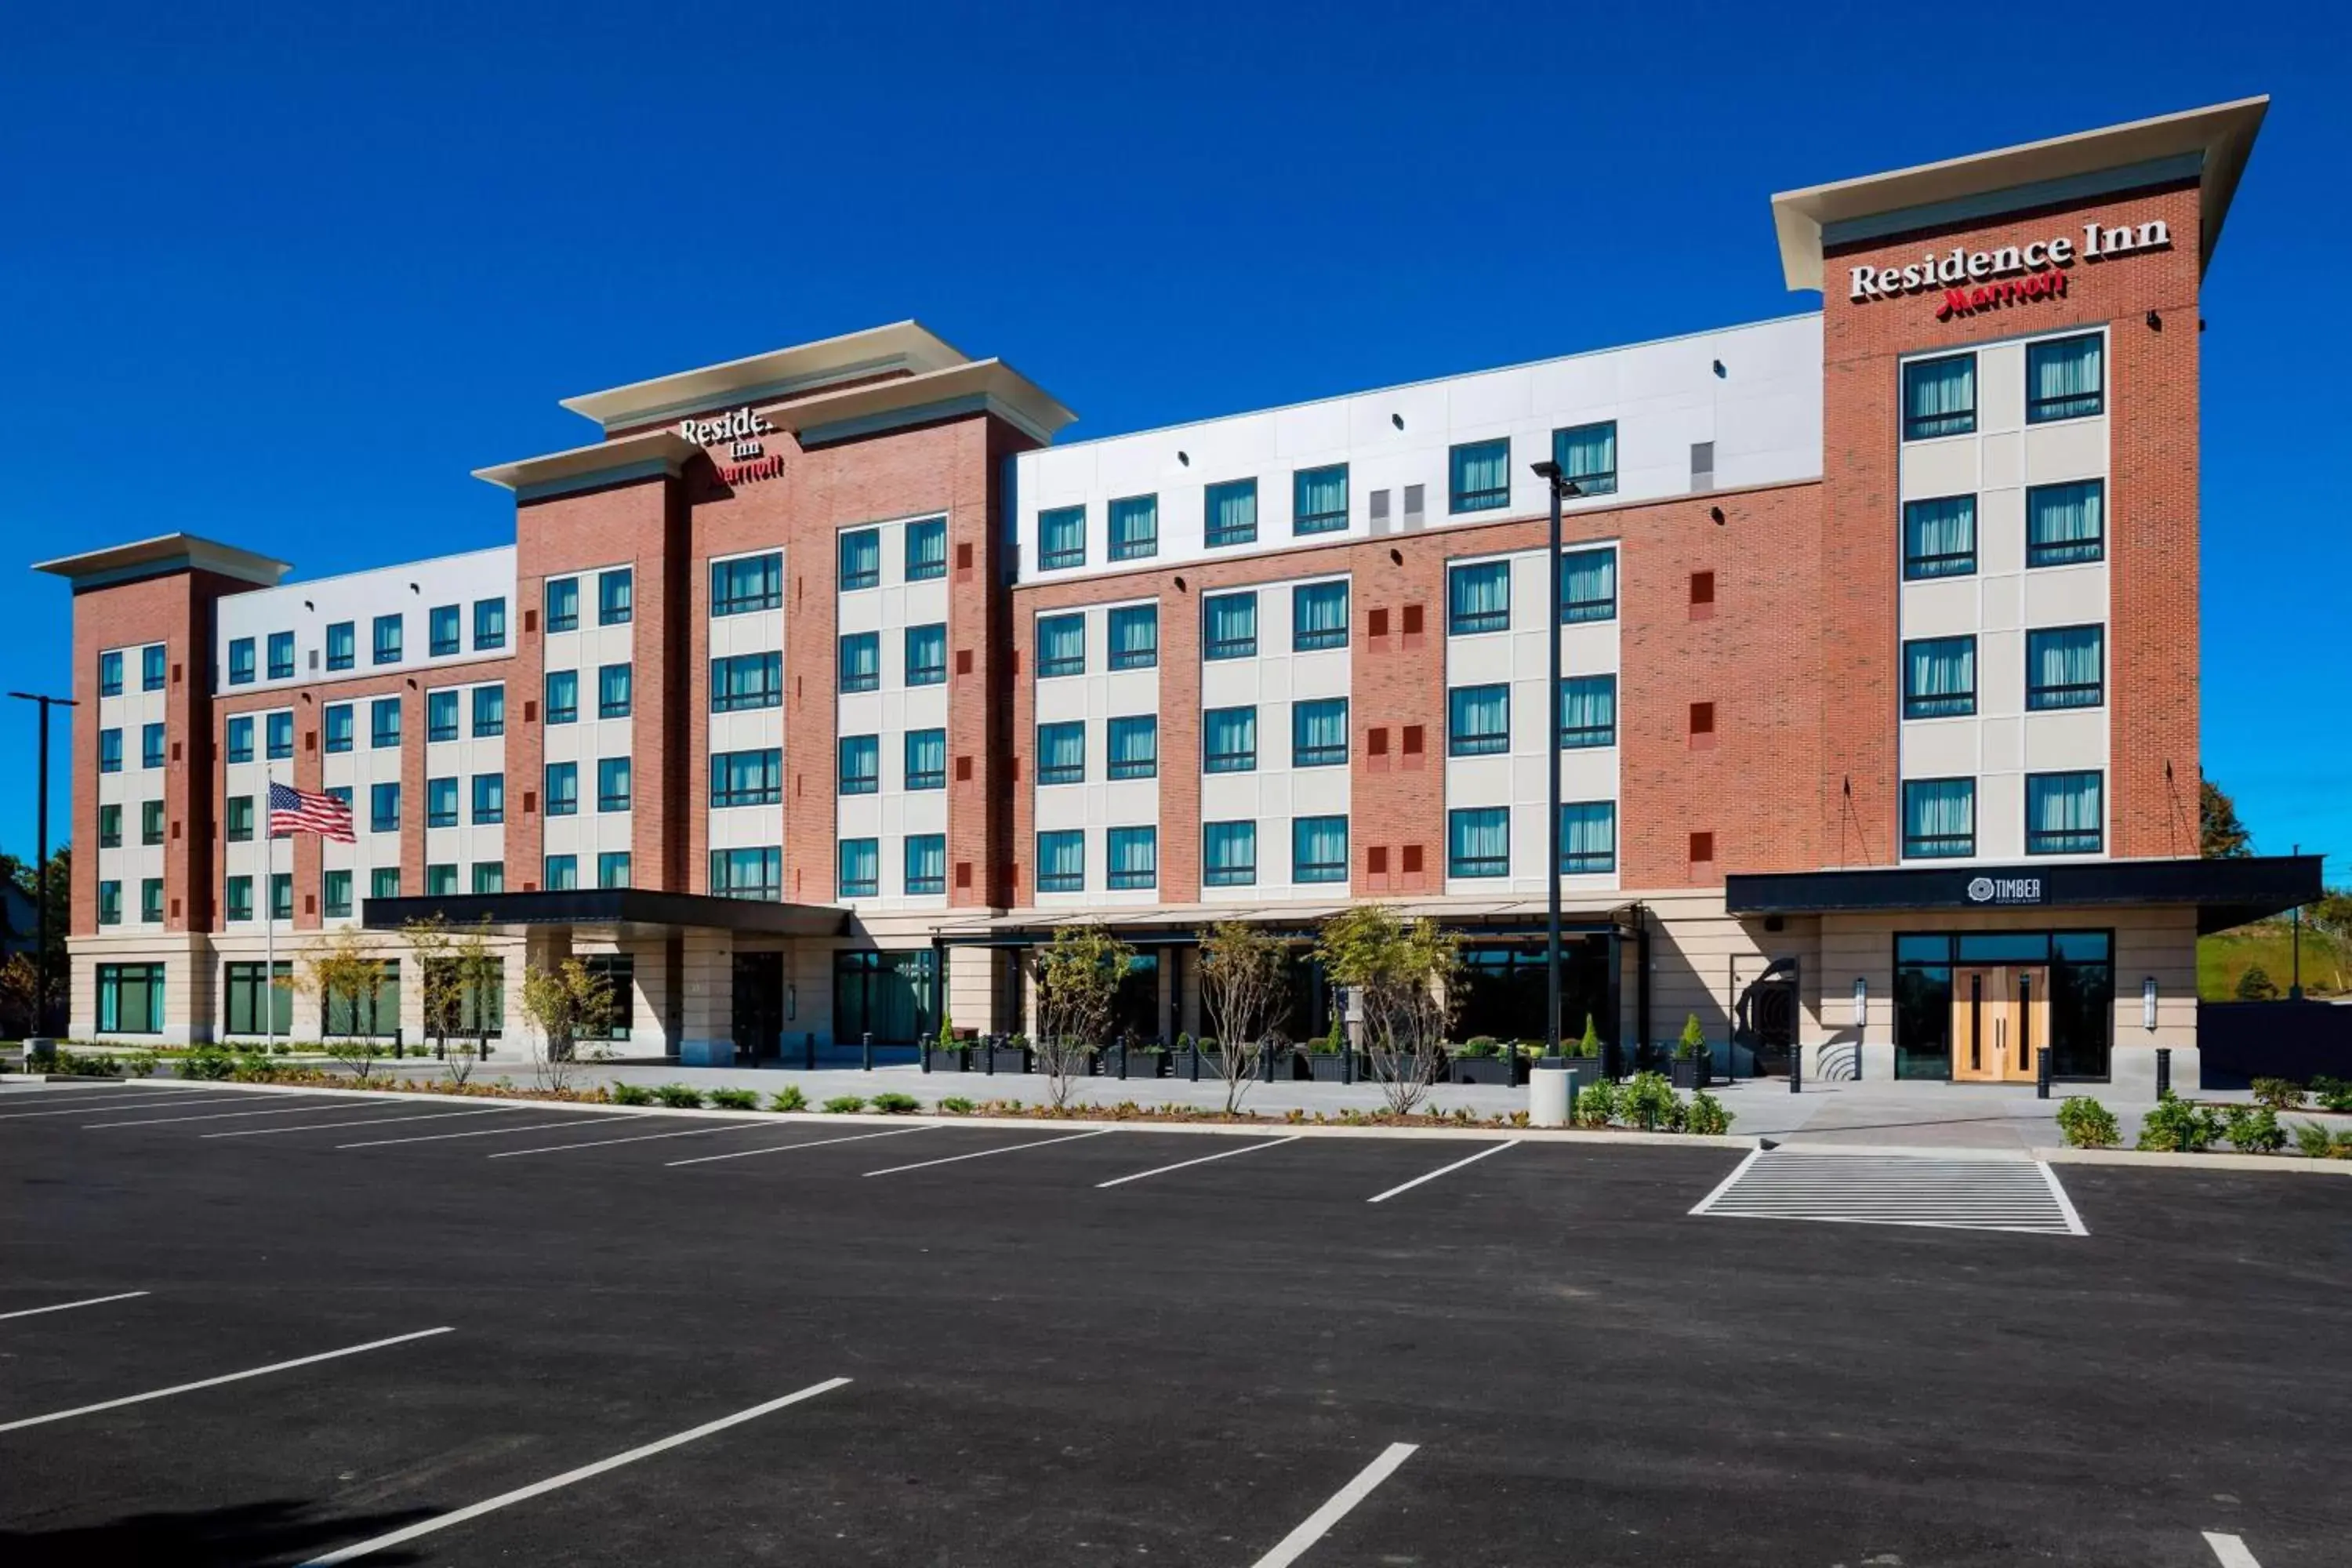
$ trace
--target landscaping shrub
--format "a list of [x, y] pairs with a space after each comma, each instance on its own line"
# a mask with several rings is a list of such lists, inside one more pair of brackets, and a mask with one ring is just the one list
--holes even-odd
[[2332, 1157], [2334, 1151], [2334, 1138], [2329, 1129], [2320, 1123], [2306, 1121], [2296, 1124], [2292, 1131], [2299, 1152], [2308, 1159], [2325, 1159]]
[[824, 1102], [822, 1109], [827, 1114], [849, 1114], [860, 1112], [866, 1108], [866, 1101], [863, 1096], [847, 1095], [832, 1098]]
[[2310, 1089], [2323, 1110], [2339, 1112], [2352, 1112], [2352, 1082], [2323, 1075], [2314, 1077]]
[[1601, 1043], [1599, 1037], [1592, 1015], [1588, 1013], [1584, 1031], [1570, 1054], [1580, 1058], [1598, 1059], [1601, 1054]]
[[1619, 1088], [1605, 1079], [1580, 1088], [1574, 1110], [1578, 1125], [1595, 1127], [1607, 1125], [1617, 1113], [1619, 1106]]
[[2305, 1100], [2304, 1089], [2288, 1079], [2275, 1078], [2259, 1078], [2252, 1080], [2251, 1088], [2255, 1103], [2276, 1111], [2291, 1110], [2301, 1107]]
[[2223, 1131], [2223, 1121], [2219, 1113], [2182, 1100], [2168, 1090], [2144, 1119], [2137, 1147], [2144, 1151], [2167, 1152], [2203, 1152]]
[[907, 1114], [918, 1111], [921, 1109], [921, 1102], [913, 1096], [900, 1092], [888, 1091], [875, 1095], [871, 1100], [871, 1107], [876, 1111], [889, 1114]]
[[1669, 1120], [1678, 1101], [1670, 1079], [1654, 1071], [1636, 1074], [1622, 1086], [1618, 1098], [1618, 1116], [1630, 1124], [1636, 1124], [1647, 1131], [1654, 1131], [1661, 1121]]
[[955, 1115], [970, 1114], [975, 1108], [974, 1102], [968, 1098], [958, 1096], [950, 1096], [942, 1099], [939, 1103], [938, 1109], [944, 1113]]
[[117, 1077], [122, 1070], [122, 1064], [113, 1056], [90, 1053], [75, 1053], [60, 1047], [56, 1051], [54, 1064], [47, 1069], [77, 1077]]
[[120, 1059], [121, 1070], [126, 1077], [133, 1079], [145, 1079], [152, 1076], [160, 1059], [156, 1052], [150, 1050], [135, 1050], [123, 1055]]
[[609, 1087], [611, 1103], [625, 1106], [649, 1106], [656, 1103], [657, 1097], [652, 1089], [635, 1084], [616, 1082]]
[[771, 1094], [769, 1110], [778, 1112], [797, 1112], [806, 1110], [808, 1101], [804, 1092], [798, 1085], [789, 1085]]
[[750, 1089], [724, 1088], [709, 1091], [709, 1102], [714, 1108], [739, 1110], [751, 1110], [758, 1109], [759, 1100], [758, 1092]]
[[1500, 1043], [1492, 1036], [1481, 1035], [1472, 1037], [1456, 1049], [1455, 1054], [1462, 1057], [1481, 1058], [1493, 1057], [1500, 1054]]
[[228, 1079], [235, 1066], [227, 1052], [210, 1048], [198, 1048], [190, 1052], [178, 1065], [178, 1076], [184, 1079], [220, 1080]]
[[2278, 1121], [2276, 1112], [2269, 1104], [2258, 1106], [2231, 1106], [2225, 1112], [2225, 1133], [2232, 1147], [2241, 1152], [2276, 1153], [2284, 1147], [2288, 1136]]
[[2275, 999], [2279, 994], [2278, 987], [2259, 964], [2251, 964], [2241, 975], [2235, 988], [2235, 998], [2242, 1001], [2255, 1001]]
[[686, 1084], [672, 1083], [656, 1086], [652, 1092], [663, 1106], [674, 1109], [700, 1109], [706, 1100], [702, 1091]]
[[1709, 1052], [1704, 1032], [1696, 1012], [1688, 1014], [1675, 1049], [1675, 1055], [1680, 1059], [1696, 1060], [1706, 1058]]
[[1729, 1133], [1733, 1116], [1715, 1097], [1704, 1090], [1696, 1091], [1685, 1109], [1683, 1130], [1696, 1135], [1720, 1136]]
[[2066, 1099], [2058, 1109], [2055, 1120], [2069, 1146], [2080, 1148], [2107, 1148], [2116, 1146], [2121, 1140], [2120, 1129], [2115, 1115], [2095, 1099], [2087, 1096], [2074, 1096]]

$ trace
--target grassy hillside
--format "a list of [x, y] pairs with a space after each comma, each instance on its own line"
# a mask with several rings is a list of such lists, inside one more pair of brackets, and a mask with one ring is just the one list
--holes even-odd
[[[2293, 972], [2292, 929], [2285, 921], [2263, 921], [2200, 939], [2198, 956], [2200, 996], [2206, 1001], [2235, 1000], [2238, 980], [2250, 966], [2259, 964], [2284, 995]], [[2352, 954], [2332, 947], [2326, 938], [2305, 927], [2302, 945], [2302, 975], [2306, 995], [2331, 996], [2352, 993]]]

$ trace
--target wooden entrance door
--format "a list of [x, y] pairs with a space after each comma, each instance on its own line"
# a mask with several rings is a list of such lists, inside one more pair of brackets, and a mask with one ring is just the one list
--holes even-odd
[[1956, 1081], [2031, 1082], [2036, 1080], [2036, 1052], [2048, 1045], [2048, 971], [2044, 966], [1992, 965], [1956, 968], [1953, 985], [1952, 1076]]

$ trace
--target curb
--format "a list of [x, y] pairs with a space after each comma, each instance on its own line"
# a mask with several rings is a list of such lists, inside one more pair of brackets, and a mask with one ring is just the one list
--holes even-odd
[[2232, 1152], [2189, 1153], [2095, 1149], [2062, 1148], [2050, 1151], [2042, 1157], [2052, 1163], [2204, 1170], [2290, 1172], [2309, 1175], [2352, 1176], [2352, 1160], [2312, 1160], [2298, 1156], [2251, 1154]]

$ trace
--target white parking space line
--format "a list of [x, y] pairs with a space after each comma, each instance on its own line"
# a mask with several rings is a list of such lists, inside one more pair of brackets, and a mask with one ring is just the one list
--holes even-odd
[[835, 1377], [768, 1402], [641, 1447], [331, 1552], [304, 1563], [301, 1568], [328, 1568], [379, 1552], [594, 1477], [817, 1396], [849, 1384], [850, 1378]]
[[1284, 1568], [1298, 1560], [1418, 1449], [1415, 1444], [1395, 1443], [1389, 1447], [1273, 1549], [1255, 1563], [1252, 1568]]
[[221, 1131], [200, 1135], [204, 1140], [272, 1135], [322, 1130], [337, 1130], [422, 1121], [508, 1114], [520, 1108], [501, 1106], [457, 1111], [434, 1111], [404, 1116], [325, 1122]]
[[918, 1133], [935, 1130], [931, 1125], [926, 1124], [876, 1132], [758, 1148], [667, 1163], [665, 1168], [673, 1168], [747, 1157]]
[[373, 1107], [356, 1103], [339, 1105], [331, 1101], [306, 1100], [300, 1104], [289, 1106], [280, 1104], [270, 1109], [236, 1111], [220, 1111], [191, 1116], [172, 1116], [87, 1124], [80, 1130], [100, 1130], [184, 1122], [278, 1116], [308, 1113], [320, 1113], [331, 1110], [365, 1110]]
[[1105, 1135], [1113, 1129], [1098, 1129], [1090, 1131], [977, 1152], [863, 1173], [868, 1177], [909, 1172], [960, 1162], [1044, 1147]]
[[1520, 1140], [1511, 1140], [1490, 1146], [1473, 1155], [1428, 1173], [1368, 1199], [1368, 1203], [1378, 1204], [1519, 1144]]
[[486, 1158], [497, 1159], [590, 1149], [651, 1141], [706, 1135], [720, 1132], [769, 1130], [758, 1121], [700, 1126], [679, 1131], [534, 1147], [528, 1149], [495, 1152]]
[[352, 1150], [491, 1135], [502, 1135], [510, 1131], [534, 1131], [564, 1126], [578, 1126], [576, 1119], [528, 1124], [513, 1128], [502, 1126], [473, 1131], [366, 1141], [332, 1146], [337, 1150]]
[[[73, 1115], [79, 1116], [93, 1114], [92, 1107], [84, 1105], [67, 1110], [58, 1109], [38, 1111], [8, 1112], [1, 1120], [12, 1120]], [[250, 1095], [233, 1095], [209, 1100], [182, 1100], [172, 1109], [184, 1109], [198, 1106], [248, 1102], [257, 1097]]]
[[2203, 1533], [2203, 1538], [2223, 1568], [2261, 1568], [2260, 1563], [2237, 1535], [2208, 1531]]
[[1238, 1148], [1123, 1176], [1097, 1184], [1097, 1190], [1112, 1187], [1216, 1161], [1235, 1157], [1299, 1141], [1298, 1134], [1253, 1143]]
[[131, 1291], [40, 1307], [0, 1313], [0, 1321], [148, 1296], [150, 1291]]
[[291, 1360], [58, 1412], [0, 1424], [1, 1434], [278, 1373], [453, 1331], [453, 1327], [445, 1326], [395, 1336]]

